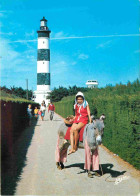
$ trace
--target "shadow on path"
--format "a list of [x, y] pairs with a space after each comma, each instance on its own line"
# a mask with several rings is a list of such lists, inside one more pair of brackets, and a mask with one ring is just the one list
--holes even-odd
[[[100, 170], [99, 171], [100, 175], [102, 175], [102, 171], [103, 169], [103, 175], [108, 174], [110, 174], [112, 178], [115, 178], [124, 174], [126, 171], [120, 171], [122, 172], [118, 171], [112, 169], [114, 165], [109, 163], [105, 164], [101, 164], [101, 166], [99, 165]], [[86, 173], [86, 169], [85, 171], [84, 168], [84, 163], [75, 163], [77, 164], [73, 164], [66, 166], [65, 165], [65, 169], [67, 169], [73, 167], [77, 167], [81, 169], [82, 170], [84, 171], [82, 171], [77, 174]], [[101, 169], [102, 166], [102, 170]]]
[[73, 164], [70, 165], [66, 166], [65, 165], [65, 169], [73, 167], [77, 167], [83, 170], [84, 170], [84, 163], [77, 163]]
[[101, 173], [101, 166], [103, 171], [103, 175], [106, 174], [110, 174], [112, 178], [115, 178], [124, 174], [126, 171], [123, 171], [119, 172], [121, 171], [112, 170], [112, 169], [114, 165], [109, 163], [105, 164], [101, 164], [100, 171], [100, 175]]
[[35, 126], [39, 126], [41, 125], [36, 125], [37, 122], [34, 118], [32, 121], [32, 125], [24, 130], [20, 136], [16, 141], [14, 145], [14, 148], [12, 156], [7, 156], [1, 163], [1, 172], [2, 170], [1, 177], [2, 182], [1, 187], [2, 189], [1, 194], [4, 195], [14, 195], [14, 194], [16, 187], [17, 182], [20, 178], [21, 173], [22, 169], [26, 164], [26, 157], [27, 151], [31, 143], [32, 138], [34, 133]]

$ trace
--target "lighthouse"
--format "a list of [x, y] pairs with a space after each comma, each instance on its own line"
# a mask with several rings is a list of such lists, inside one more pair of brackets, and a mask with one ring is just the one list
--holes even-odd
[[44, 16], [43, 19], [40, 20], [40, 30], [37, 31], [38, 35], [38, 41], [37, 58], [37, 89], [34, 93], [33, 98], [34, 96], [34, 101], [40, 103], [41, 105], [42, 101], [45, 101], [46, 105], [48, 104], [49, 100], [47, 97], [49, 93], [50, 91], [51, 93], [50, 86], [50, 80], [51, 82], [50, 73], [50, 53], [49, 44], [50, 34], [51, 32], [47, 26], [47, 21]]

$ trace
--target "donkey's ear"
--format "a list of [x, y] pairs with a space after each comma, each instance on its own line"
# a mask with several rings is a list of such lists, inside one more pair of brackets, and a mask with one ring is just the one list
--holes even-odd
[[104, 114], [103, 113], [100, 117], [100, 120], [104, 120], [106, 118]]

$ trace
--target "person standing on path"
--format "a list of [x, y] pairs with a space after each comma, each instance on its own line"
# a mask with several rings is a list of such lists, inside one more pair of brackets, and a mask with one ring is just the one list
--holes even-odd
[[82, 92], [78, 92], [76, 95], [75, 99], [75, 103], [74, 107], [75, 111], [75, 118], [74, 122], [70, 131], [70, 136], [71, 148], [69, 152], [69, 154], [76, 152], [77, 150], [78, 141], [79, 137], [79, 133], [78, 133], [81, 128], [85, 126], [88, 122], [88, 117], [91, 124], [91, 122], [90, 109], [87, 101], [85, 100], [84, 95]]
[[37, 107], [35, 107], [34, 112], [34, 114], [37, 121], [38, 118], [38, 111]]
[[44, 112], [44, 116], [45, 116], [46, 106], [44, 99], [42, 102], [45, 108]]
[[50, 110], [50, 120], [54, 119], [53, 118], [54, 113], [55, 109], [55, 107], [53, 103], [51, 101], [48, 108], [48, 114]]
[[32, 110], [31, 106], [32, 108], [31, 104], [29, 104], [27, 109], [27, 113], [29, 118], [29, 126], [31, 126], [31, 122], [32, 114]]
[[64, 164], [67, 160], [67, 151], [70, 144], [69, 143], [65, 138], [66, 133], [68, 128], [72, 126], [74, 120], [74, 116], [72, 115], [71, 115], [66, 118], [66, 119], [61, 117], [63, 120], [64, 121], [60, 126], [58, 130], [58, 135], [56, 148], [55, 155], [56, 165], [58, 169], [62, 169], [64, 168]]
[[46, 108], [45, 108], [43, 103], [42, 103], [40, 108], [41, 114], [41, 120], [43, 121], [44, 120], [44, 116]]

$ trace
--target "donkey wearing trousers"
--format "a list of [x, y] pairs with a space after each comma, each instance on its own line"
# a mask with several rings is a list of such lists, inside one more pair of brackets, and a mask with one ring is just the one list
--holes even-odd
[[[85, 148], [85, 164], [84, 168], [89, 171], [90, 171], [91, 165], [93, 170], [99, 170], [99, 162], [98, 149], [98, 145], [100, 145], [102, 141], [101, 137], [103, 133], [104, 124], [102, 116], [101, 115], [100, 119], [93, 120], [93, 123], [89, 124], [86, 125], [83, 132], [83, 142], [79, 142], [78, 148]], [[65, 136], [68, 131], [70, 131], [70, 128], [64, 123], [62, 123], [59, 128], [58, 131], [58, 135], [56, 148], [55, 155], [56, 164], [59, 170], [64, 168], [64, 164], [67, 160], [67, 151], [70, 144], [70, 140], [69, 139], [65, 139]]]

